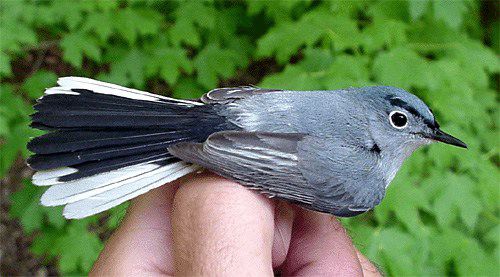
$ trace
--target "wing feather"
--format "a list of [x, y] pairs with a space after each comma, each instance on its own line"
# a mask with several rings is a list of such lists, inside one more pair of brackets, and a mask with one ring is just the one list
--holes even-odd
[[239, 87], [225, 88], [220, 88], [214, 89], [205, 94], [201, 98], [202, 103], [227, 103], [235, 100], [244, 98], [253, 95], [263, 93], [277, 92], [282, 90], [272, 89], [265, 89], [253, 86], [243, 86]]
[[231, 131], [217, 133], [210, 136], [204, 144], [196, 143], [181, 143], [171, 146], [169, 152], [185, 161], [198, 164], [215, 172], [224, 177], [235, 180], [252, 189], [256, 189], [270, 196], [284, 199], [304, 205], [311, 205], [314, 198], [313, 189], [306, 181], [298, 169], [296, 152], [292, 152], [296, 145], [303, 135], [299, 134], [276, 134], [254, 133]]
[[353, 216], [369, 210], [379, 203], [385, 194], [385, 181], [377, 172], [377, 157], [361, 149], [356, 149], [339, 142], [328, 141], [302, 134], [269, 133], [236, 131], [226, 131], [212, 134], [204, 144], [188, 142], [177, 144], [169, 147], [169, 152], [185, 161], [198, 164], [215, 172], [220, 175], [238, 182], [252, 189], [256, 189], [268, 195], [293, 202], [313, 210], [329, 213], [339, 216]]

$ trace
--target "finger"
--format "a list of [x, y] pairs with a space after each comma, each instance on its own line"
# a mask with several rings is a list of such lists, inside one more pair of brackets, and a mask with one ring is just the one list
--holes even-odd
[[375, 265], [356, 249], [356, 253], [359, 261], [361, 265], [364, 277], [381, 277], [382, 275], [379, 271], [377, 267]]
[[345, 230], [337, 220], [332, 216], [310, 211], [303, 209], [298, 210], [292, 232], [292, 238], [287, 259], [283, 267], [283, 275], [334, 276], [362, 276], [363, 273], [353, 245]]
[[275, 217], [274, 240], [272, 250], [272, 262], [273, 268], [279, 271], [280, 268], [286, 259], [287, 257], [291, 239], [292, 229], [294, 218], [294, 211], [292, 207], [285, 202], [281, 201], [277, 201], [275, 205]]
[[174, 244], [175, 270], [178, 275], [196, 276], [203, 275], [253, 275], [258, 276], [273, 275], [271, 257], [274, 229], [274, 206], [270, 200], [235, 183], [211, 174], [203, 174], [201, 178], [192, 179], [181, 185], [175, 196], [172, 221]]
[[174, 272], [173, 267], [172, 240], [170, 217], [173, 199], [177, 186], [174, 182], [151, 191], [133, 200], [121, 225], [113, 234], [107, 242], [92, 270], [91, 275], [104, 275], [108, 276], [131, 275], [140, 275], [156, 273], [161, 273], [169, 275], [173, 275]]

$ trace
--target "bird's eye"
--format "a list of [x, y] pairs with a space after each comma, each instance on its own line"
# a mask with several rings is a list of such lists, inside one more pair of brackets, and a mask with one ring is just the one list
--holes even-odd
[[393, 127], [398, 129], [402, 129], [406, 127], [408, 123], [408, 119], [405, 113], [404, 113], [400, 111], [392, 111], [389, 115], [389, 120], [390, 122]]

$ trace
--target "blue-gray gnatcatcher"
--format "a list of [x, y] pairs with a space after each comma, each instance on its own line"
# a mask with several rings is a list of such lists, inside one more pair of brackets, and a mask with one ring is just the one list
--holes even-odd
[[365, 212], [380, 203], [387, 187], [406, 158], [421, 145], [438, 141], [466, 148], [465, 143], [440, 130], [432, 112], [420, 99], [404, 90], [392, 87], [369, 87], [330, 91], [295, 91], [264, 89], [253, 87], [223, 88], [210, 91], [198, 101], [179, 100], [85, 78], [67, 77], [58, 80], [59, 87], [49, 88], [35, 106], [36, 113], [32, 115], [33, 127], [51, 131], [30, 141], [28, 147], [34, 154], [27, 163], [38, 172], [33, 177], [34, 185], [50, 186], [40, 201], [46, 206], [65, 205], [64, 214], [67, 218], [81, 218], [98, 213], [203, 167], [264, 194], [298, 204], [306, 208], [339, 216], [352, 216]]

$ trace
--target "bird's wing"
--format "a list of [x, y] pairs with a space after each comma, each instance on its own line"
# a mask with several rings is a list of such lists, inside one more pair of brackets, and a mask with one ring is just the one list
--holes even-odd
[[[198, 164], [215, 172], [222, 176], [236, 181], [250, 188], [255, 189], [267, 195], [296, 203], [307, 208], [340, 216], [353, 216], [368, 210], [378, 203], [380, 192], [374, 193], [367, 193], [377, 185], [376, 179], [360, 170], [360, 175], [353, 169], [343, 168], [352, 164], [331, 163], [337, 159], [330, 159], [325, 154], [330, 153], [317, 148], [318, 144], [315, 139], [303, 134], [296, 134], [226, 131], [213, 134], [203, 144], [190, 142], [173, 145], [168, 149], [171, 153], [185, 161]], [[338, 154], [338, 156], [344, 158], [355, 152]]]
[[282, 90], [272, 89], [265, 89], [253, 86], [243, 86], [239, 87], [225, 88], [220, 88], [214, 89], [208, 92], [202, 96], [200, 100], [204, 103], [227, 103], [235, 100], [244, 98], [253, 95], [262, 93], [277, 92]]
[[203, 143], [179, 143], [168, 148], [169, 152], [185, 161], [198, 164], [219, 174], [224, 177], [235, 180], [249, 188], [258, 190], [272, 197], [278, 197], [305, 205], [311, 205], [314, 197], [312, 189], [303, 177], [297, 166], [297, 144], [304, 136], [300, 134], [277, 134], [255, 133], [232, 131], [226, 131], [213, 134]]

